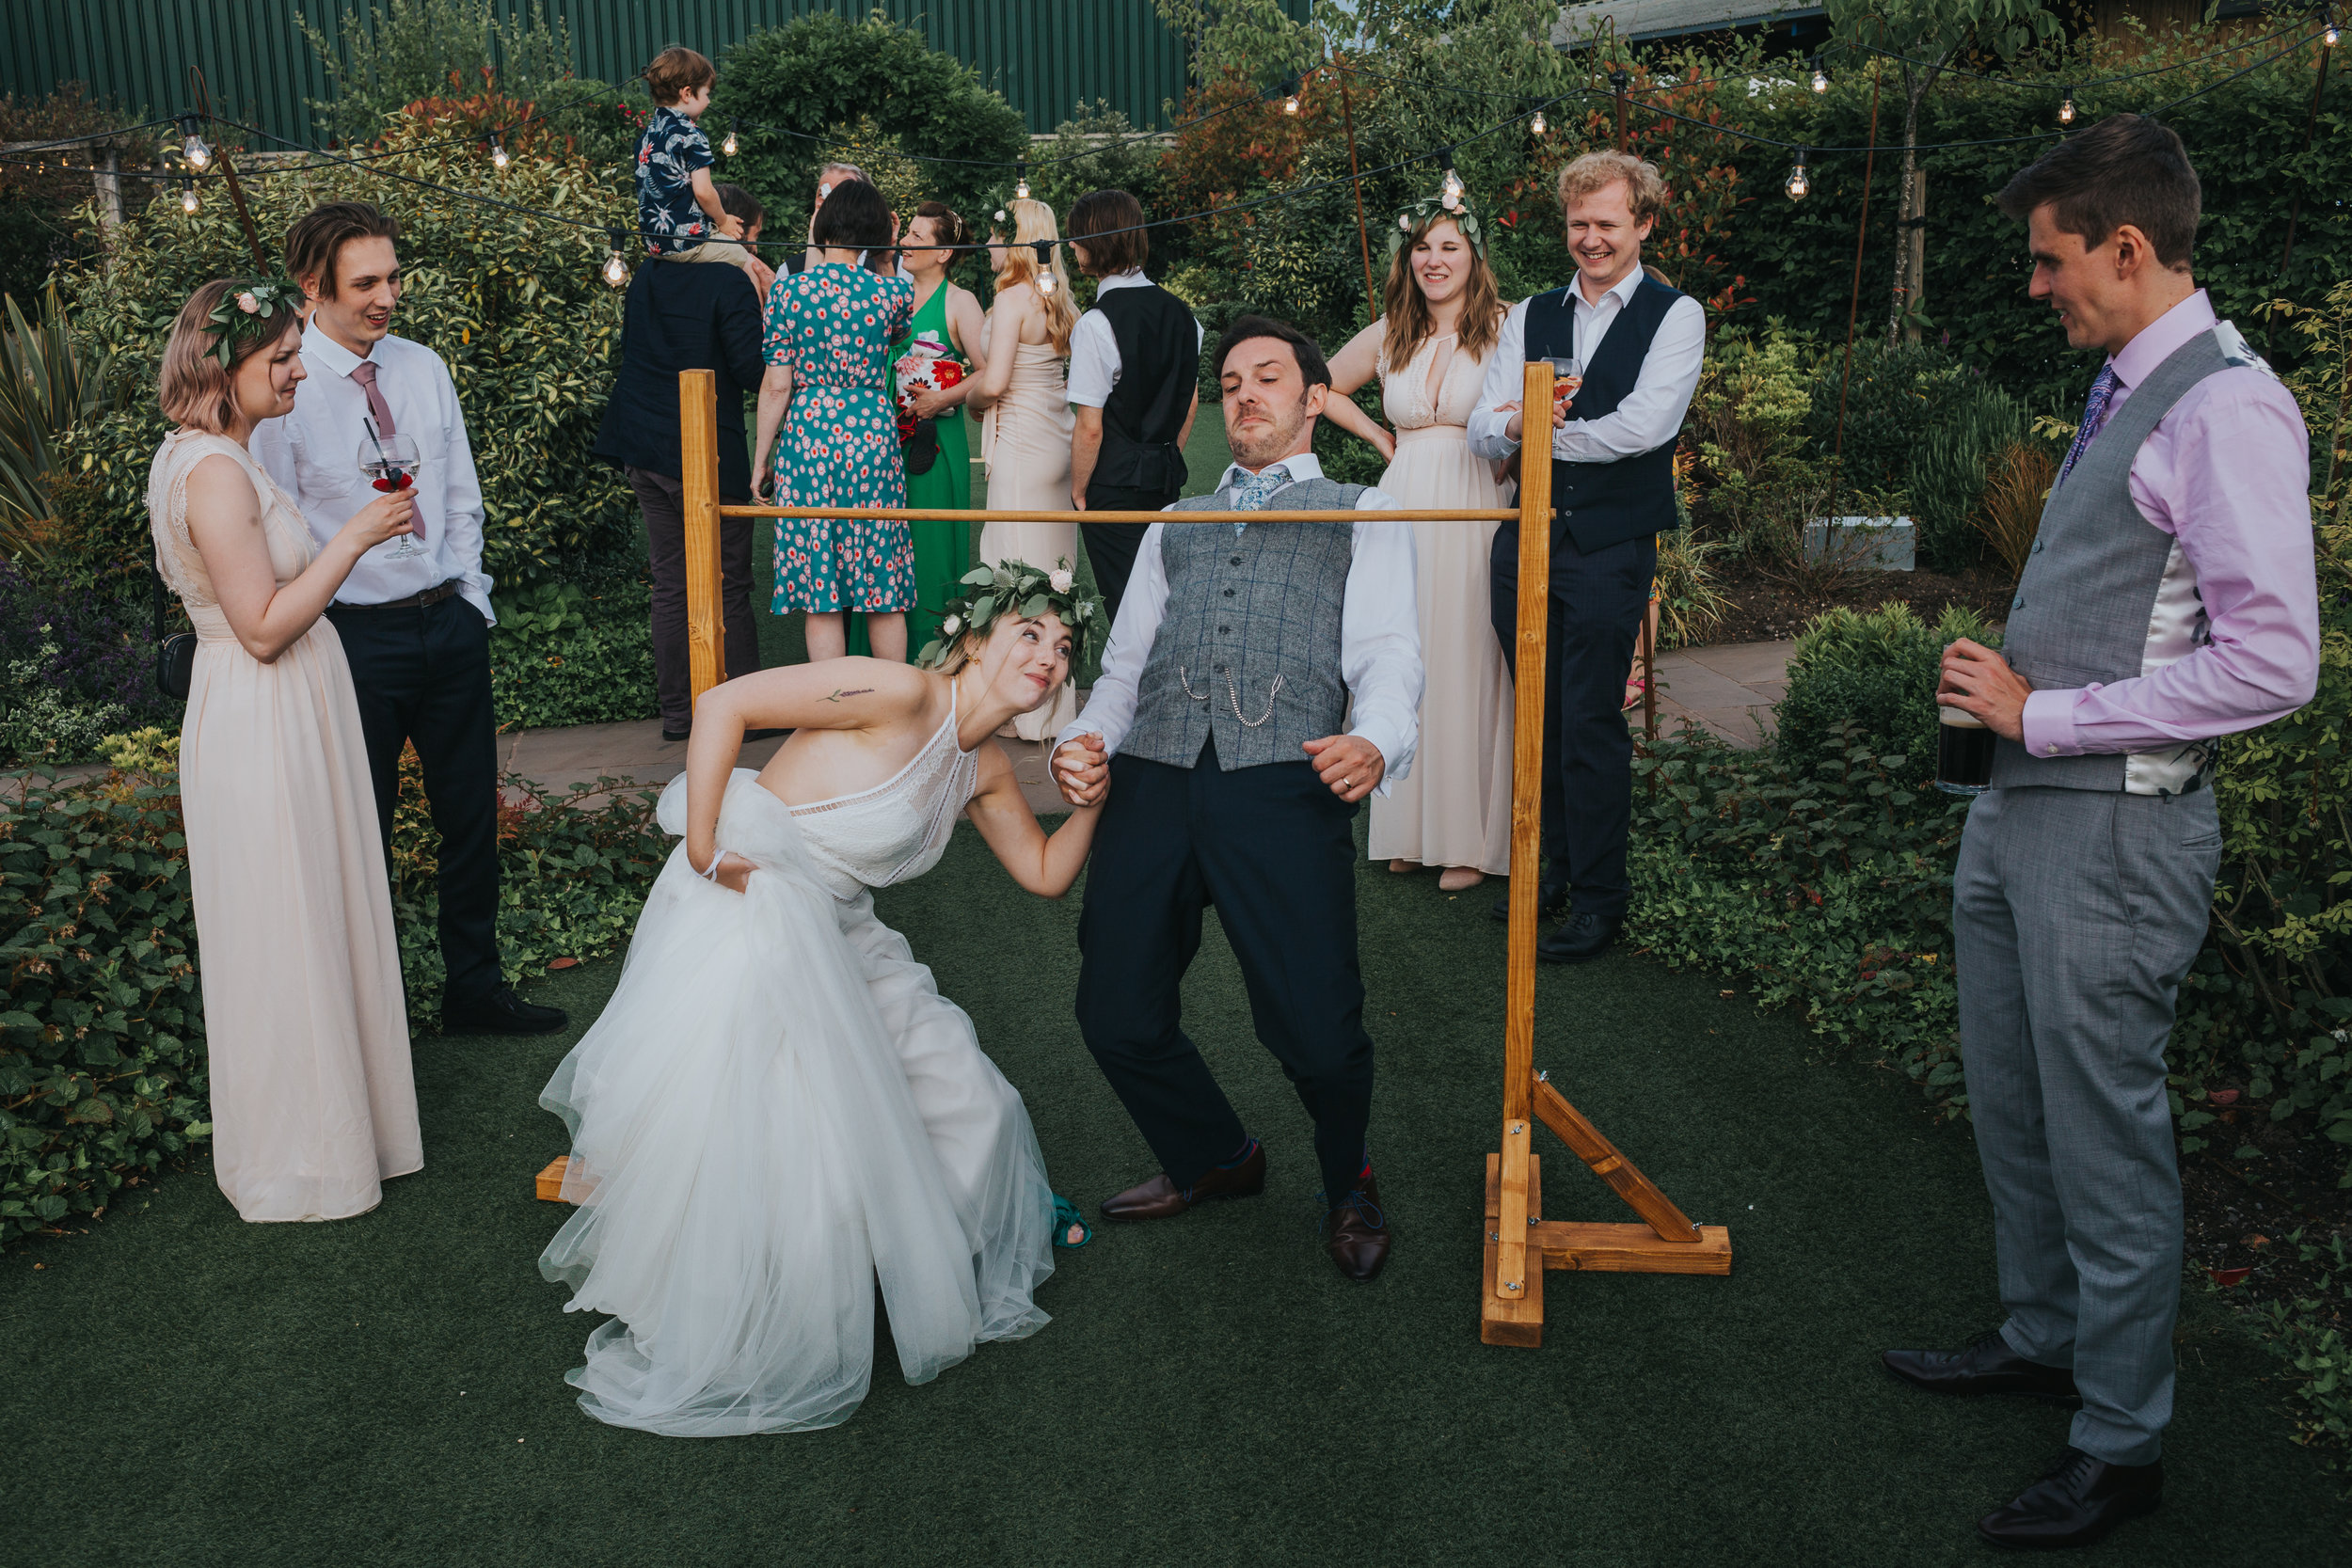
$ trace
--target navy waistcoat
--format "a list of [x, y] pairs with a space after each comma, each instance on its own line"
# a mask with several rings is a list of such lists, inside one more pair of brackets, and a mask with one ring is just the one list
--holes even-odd
[[[1609, 463], [1552, 461], [1553, 545], [1556, 551], [1565, 538], [1582, 554], [1675, 528], [1678, 522], [1672, 468], [1677, 436], [1644, 453]], [[1596, 419], [1612, 412], [1632, 392], [1659, 326], [1681, 293], [1645, 276], [1611, 325], [1584, 372], [1582, 384], [1567, 410], [1570, 419]], [[1531, 298], [1523, 325], [1526, 360], [1574, 355], [1574, 283]], [[1540, 410], [1526, 419], [1531, 434], [1539, 429]]]

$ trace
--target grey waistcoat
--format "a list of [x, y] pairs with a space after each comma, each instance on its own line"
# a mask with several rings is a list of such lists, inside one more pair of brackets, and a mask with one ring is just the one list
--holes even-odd
[[[1353, 552], [1353, 518], [1328, 523], [1251, 523], [1238, 538], [1227, 523], [1170, 524], [1162, 528], [1161, 551], [1168, 582], [1167, 609], [1141, 673], [1136, 719], [1120, 748], [1125, 753], [1177, 767], [1192, 768], [1212, 735], [1221, 770], [1307, 760], [1303, 742], [1342, 733], [1348, 699], [1341, 670], [1342, 613]], [[1268, 499], [1270, 510], [1351, 512], [1363, 488], [1314, 477], [1284, 487]], [[1178, 500], [1172, 510], [1231, 510], [1231, 491]]]
[[[2093, 438], [2045, 504], [2038, 535], [2013, 600], [2001, 651], [2034, 688], [2069, 689], [2132, 679], [2170, 661], [2209, 636], [2196, 594], [2194, 574], [2172, 537], [2148, 523], [2131, 499], [2128, 471], [2143, 442], [2182, 396], [2209, 375], [2237, 364], [2260, 364], [2226, 322], [2176, 349], [2142, 382]], [[2005, 737], [1997, 743], [1992, 781], [1994, 787], [2040, 786], [2141, 793], [2176, 793], [2199, 774], [2210, 748], [2197, 741], [2151, 752], [2039, 756]]]

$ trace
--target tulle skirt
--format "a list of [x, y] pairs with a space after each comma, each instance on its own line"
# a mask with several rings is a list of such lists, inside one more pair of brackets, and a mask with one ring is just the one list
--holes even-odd
[[845, 1421], [864, 1399], [872, 1371], [877, 1279], [906, 1380], [923, 1384], [987, 1340], [1026, 1337], [1047, 1322], [1032, 1292], [1051, 1272], [1052, 1196], [1023, 1101], [979, 1049], [969, 1017], [942, 996], [901, 938], [875, 918], [868, 893], [840, 902], [813, 876], [785, 805], [739, 772], [722, 816], [722, 842], [759, 864], [741, 895], [695, 877], [679, 847], [652, 890], [612, 1003], [549, 1082], [540, 1101], [571, 1127], [574, 1153], [564, 1196], [580, 1204], [541, 1258], [542, 1274], [575, 1290], [566, 1308], [613, 1314], [589, 1337], [585, 1364], [567, 1375], [596, 1419], [671, 1435], [723, 1435], [822, 1428]]

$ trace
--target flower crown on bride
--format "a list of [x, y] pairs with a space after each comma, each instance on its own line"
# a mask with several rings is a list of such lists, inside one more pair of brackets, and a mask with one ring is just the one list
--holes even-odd
[[964, 591], [946, 600], [938, 636], [925, 645], [915, 660], [923, 668], [939, 669], [966, 636], [988, 637], [995, 619], [1008, 612], [1031, 620], [1053, 612], [1072, 630], [1074, 642], [1073, 667], [1081, 659], [1104, 618], [1100, 599], [1079, 595], [1070, 558], [1062, 557], [1051, 572], [1013, 559], [974, 568], [959, 580]]
[[1486, 248], [1482, 225], [1468, 202], [1466, 195], [1453, 182], [1450, 170], [1448, 187], [1423, 198], [1399, 212], [1388, 241], [1389, 257], [1392, 261], [1405, 244], [1438, 220], [1453, 221], [1479, 256], [1484, 257]]
[[283, 326], [283, 317], [278, 312], [297, 310], [305, 298], [300, 289], [287, 279], [236, 280], [208, 317], [208, 330], [216, 335], [217, 344], [211, 352], [224, 369], [232, 368], [234, 345], [243, 337], [265, 337], [273, 341]]

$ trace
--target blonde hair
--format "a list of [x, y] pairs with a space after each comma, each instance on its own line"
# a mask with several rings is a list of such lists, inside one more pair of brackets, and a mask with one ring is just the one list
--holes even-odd
[[253, 356], [274, 349], [289, 328], [298, 325], [299, 318], [292, 309], [280, 311], [283, 325], [276, 335], [242, 334], [232, 341], [230, 365], [224, 369], [218, 357], [219, 337], [209, 318], [238, 282], [223, 278], [205, 283], [189, 298], [176, 317], [162, 357], [159, 374], [159, 404], [166, 419], [181, 428], [223, 435], [235, 423], [237, 412], [234, 389], [235, 372]]
[[[1383, 289], [1383, 310], [1386, 323], [1381, 356], [1391, 373], [1401, 372], [1435, 328], [1431, 309], [1410, 262], [1414, 246], [1440, 223], [1458, 224], [1451, 214], [1438, 213], [1411, 234], [1393, 255]], [[1482, 357], [1497, 343], [1504, 309], [1495, 277], [1482, 251], [1464, 235], [1462, 240], [1471, 266], [1464, 285], [1461, 315], [1457, 327], [1457, 350], [1474, 358]]]
[[992, 242], [1008, 246], [1004, 264], [994, 275], [994, 287], [999, 293], [1015, 286], [1033, 285], [1040, 270], [1033, 247], [1036, 242], [1054, 242], [1050, 267], [1057, 285], [1050, 294], [1040, 293], [1040, 302], [1044, 310], [1049, 342], [1057, 355], [1067, 355], [1077, 317], [1072, 295], [1070, 279], [1064, 266], [1055, 214], [1047, 204], [1034, 199], [1015, 198], [1005, 209], [1013, 221], [1013, 234], [1007, 240], [1000, 227], [992, 228]]
[[1622, 182], [1628, 186], [1628, 204], [1636, 222], [1655, 220], [1661, 212], [1667, 191], [1662, 175], [1654, 164], [1621, 151], [1602, 150], [1584, 153], [1565, 166], [1559, 176], [1558, 196], [1564, 213], [1570, 202]]

